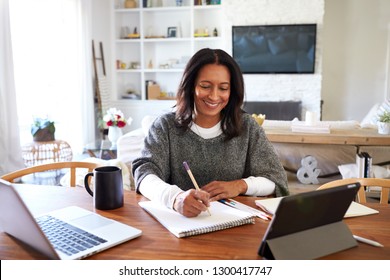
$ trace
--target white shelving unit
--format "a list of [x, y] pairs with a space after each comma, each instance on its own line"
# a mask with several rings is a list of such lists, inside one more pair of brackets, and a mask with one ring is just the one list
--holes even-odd
[[[137, 8], [125, 9], [123, 5], [114, 0], [112, 7], [112, 60], [114, 72], [112, 88], [115, 100], [133, 100], [134, 94], [129, 94], [129, 92], [135, 93], [138, 100], [147, 101], [146, 82], [150, 80], [155, 81], [167, 95], [167, 99], [175, 95], [186, 63], [195, 52], [204, 47], [217, 48], [224, 48], [223, 31], [222, 4], [206, 5], [195, 5], [194, 0], [182, 0], [182, 6], [176, 6], [176, 0], [150, 1], [152, 7], [143, 7], [143, 0], [137, 0]], [[140, 34], [138, 38], [123, 38], [128, 33], [136, 33]], [[176, 28], [176, 36], [170, 37], [168, 32], [171, 27]], [[208, 32], [209, 36], [195, 36], [196, 31], [200, 35]], [[218, 33], [216, 37], [214, 33], [215, 28]]]

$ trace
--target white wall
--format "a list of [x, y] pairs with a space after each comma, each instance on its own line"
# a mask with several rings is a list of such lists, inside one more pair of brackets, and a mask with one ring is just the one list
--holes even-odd
[[[386, 70], [386, 64], [390, 60], [386, 58], [388, 30], [388, 25], [390, 21], [390, 1], [386, 0], [244, 0], [223, 0], [226, 17], [225, 31], [227, 51], [231, 53], [231, 25], [287, 23], [318, 23], [315, 74], [293, 75], [245, 75], [247, 100], [302, 100], [304, 104], [304, 109], [318, 112], [320, 99], [324, 100], [322, 116], [324, 120], [348, 120], [352, 119], [361, 120], [373, 105], [384, 100], [386, 80], [390, 78]], [[95, 40], [103, 41], [105, 48], [106, 62], [110, 68], [114, 66], [110, 59], [110, 1], [106, 0], [93, 0], [95, 16], [93, 30]], [[137, 102], [132, 104], [120, 100], [112, 103], [136, 120], [128, 130], [139, 126], [143, 115], [157, 113], [170, 108], [172, 102]]]
[[386, 56], [388, 44], [390, 16], [390, 0], [325, 0], [325, 8], [323, 42], [323, 73], [322, 96], [324, 101], [323, 112], [324, 119], [331, 120], [362, 120], [372, 106], [376, 103], [382, 102], [386, 94], [386, 80], [390, 78], [385, 69], [390, 60]]
[[318, 117], [320, 113], [321, 90], [322, 68], [322, 26], [324, 11], [324, 0], [275, 0], [271, 1], [265, 0], [224, 0], [223, 2], [227, 21], [225, 25], [227, 45], [230, 46], [229, 52], [231, 53], [231, 26], [236, 25], [288, 24], [303, 23], [317, 23], [317, 42], [315, 72], [314, 74], [256, 74], [244, 75], [246, 86], [246, 99], [252, 101], [270, 101], [301, 100], [303, 104], [303, 109], [316, 112]]

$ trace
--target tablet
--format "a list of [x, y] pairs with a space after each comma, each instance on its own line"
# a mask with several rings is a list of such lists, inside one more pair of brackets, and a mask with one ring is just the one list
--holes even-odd
[[337, 187], [303, 193], [282, 198], [264, 236], [259, 249], [258, 254], [268, 259], [312, 259], [355, 246], [357, 244], [348, 228], [343, 222], [343, 218], [351, 203], [355, 198], [360, 187], [360, 183], [354, 183]]

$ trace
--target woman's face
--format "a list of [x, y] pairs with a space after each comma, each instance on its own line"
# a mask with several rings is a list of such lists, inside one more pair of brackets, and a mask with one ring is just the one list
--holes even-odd
[[195, 123], [206, 128], [211, 127], [218, 123], [221, 118], [221, 111], [228, 103], [230, 95], [230, 73], [227, 67], [223, 65], [211, 64], [207, 64], [201, 68], [196, 79], [194, 100], [195, 100]]

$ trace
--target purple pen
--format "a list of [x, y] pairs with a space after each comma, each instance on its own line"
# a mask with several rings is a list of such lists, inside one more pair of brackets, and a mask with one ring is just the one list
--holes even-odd
[[[185, 160], [183, 163], [184, 167], [189, 175], [194, 186], [195, 186], [196, 190], [200, 190], [200, 189], [191, 171], [187, 162]], [[207, 210], [208, 212], [211, 217], [211, 214], [208, 208]]]

